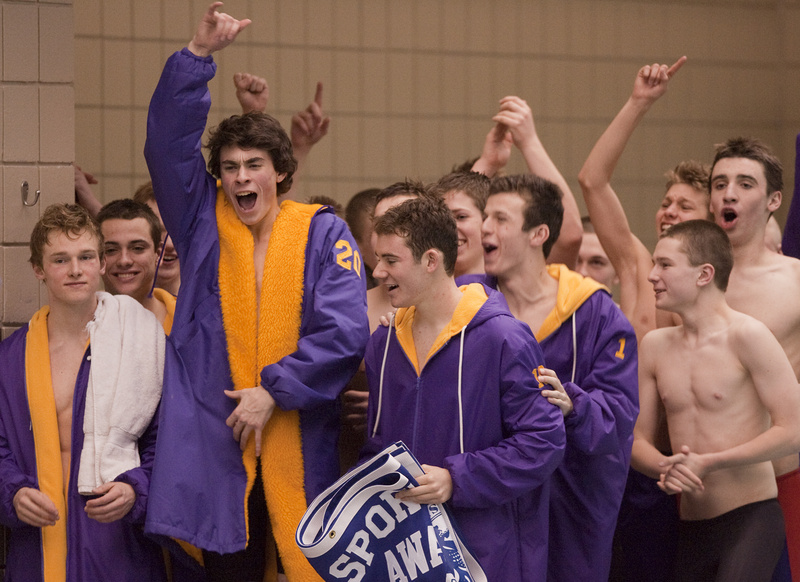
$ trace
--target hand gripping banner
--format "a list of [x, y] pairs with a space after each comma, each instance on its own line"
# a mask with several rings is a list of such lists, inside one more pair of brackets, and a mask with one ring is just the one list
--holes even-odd
[[464, 545], [446, 508], [439, 504], [423, 505], [401, 502], [392, 495], [401, 489], [418, 485], [415, 478], [423, 473], [421, 466], [402, 442], [397, 442], [383, 450], [369, 461], [346, 474], [313, 501], [300, 522], [296, 534], [296, 542], [310, 563], [326, 582], [410, 582], [486, 582], [486, 577], [477, 561]]

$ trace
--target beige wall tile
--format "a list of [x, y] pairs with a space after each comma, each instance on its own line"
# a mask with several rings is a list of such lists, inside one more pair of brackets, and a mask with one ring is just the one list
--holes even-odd
[[33, 274], [29, 261], [30, 252], [26, 245], [18, 247], [6, 247], [2, 249], [4, 257], [3, 264], [4, 273], [3, 304], [4, 324], [25, 324], [40, 306], [39, 288], [40, 284]]
[[414, 0], [394, 0], [388, 3], [388, 13], [386, 18], [388, 39], [388, 46], [393, 49], [402, 49], [406, 50], [411, 49], [414, 45], [416, 24], [417, 26], [416, 9], [417, 2]]
[[[374, 79], [368, 77], [363, 73], [364, 55], [356, 52], [347, 50], [347, 51], [334, 51], [331, 73], [332, 77], [331, 92], [325, 95], [326, 103], [330, 103], [331, 110], [339, 112], [352, 112], [361, 111], [364, 106], [363, 99], [367, 91], [371, 89]], [[382, 78], [376, 79], [380, 83]]]
[[360, 9], [362, 2], [359, 0], [336, 0], [333, 18], [333, 42], [335, 47], [356, 47], [360, 45], [361, 29], [362, 31]]
[[130, 111], [106, 110], [103, 115], [104, 167], [105, 172], [117, 175], [123, 174], [128, 175], [133, 171], [133, 161], [132, 156], [134, 149], [132, 142], [132, 117]]
[[390, 98], [389, 94], [388, 77], [389, 56], [385, 53], [375, 53], [369, 52], [363, 54], [362, 59], [363, 91], [361, 103], [364, 112], [385, 114], [389, 107]]
[[419, 149], [417, 139], [415, 126], [406, 119], [396, 118], [388, 120], [385, 137], [389, 153], [388, 158], [388, 167], [384, 168], [383, 174], [377, 172], [371, 175], [376, 179], [383, 176], [386, 183], [377, 186], [382, 188], [407, 177], [412, 178], [418, 178], [418, 170], [415, 164]]
[[295, 104], [294, 109], [297, 110], [307, 107], [311, 102], [315, 96], [316, 90], [316, 85], [319, 80], [323, 83], [323, 90], [322, 103], [323, 111], [331, 110], [333, 103], [333, 86], [332, 82], [334, 75], [333, 71], [334, 63], [334, 56], [332, 51], [327, 50], [308, 50], [307, 71], [307, 77], [302, 87], [305, 92], [305, 100]]
[[133, 44], [133, 61], [135, 65], [132, 70], [133, 98], [133, 106], [148, 108], [154, 90], [158, 82], [163, 66], [160, 43], [156, 41], [143, 41]]
[[[276, 21], [277, 27], [277, 35], [274, 39], [282, 43], [295, 45], [300, 44], [305, 44], [312, 41], [306, 37], [306, 32], [307, 28], [306, 24], [307, 18], [310, 18], [306, 11], [306, 2], [302, 2], [295, 0], [278, 0], [274, 5], [274, 11], [272, 18]], [[239, 13], [231, 11], [231, 14], [236, 15]], [[246, 13], [245, 9], [242, 14]]]
[[104, 40], [102, 46], [102, 85], [103, 105], [108, 106], [131, 106], [133, 102], [133, 92], [132, 88], [133, 78], [133, 65], [132, 44], [124, 40]]
[[[521, 31], [524, 24], [522, 20], [522, 3], [518, 0], [494, 0], [496, 1], [483, 3], [480, 10], [474, 10], [474, 2], [470, 7], [470, 18], [472, 27], [487, 28], [489, 36], [488, 42], [492, 52], [508, 55], [522, 52]], [[476, 17], [488, 19], [483, 22], [476, 21]], [[492, 10], [489, 16], [484, 12], [488, 9]]]
[[74, 193], [74, 166], [70, 165], [64, 165], [60, 166], [43, 166], [39, 168], [39, 176], [41, 192], [42, 191], [40, 205], [42, 210], [55, 203], [73, 203], [75, 198]]
[[136, 0], [132, 3], [133, 20], [132, 24], [134, 36], [138, 39], [160, 39], [163, 35], [163, 29], [162, 0]]
[[369, 117], [362, 120], [363, 126], [362, 148], [361, 155], [363, 159], [363, 176], [377, 178], [388, 174], [389, 158], [407, 151], [407, 135], [401, 139], [393, 132], [389, 134], [389, 123], [387, 119], [380, 117]]
[[101, 110], [93, 107], [75, 107], [75, 114], [76, 152], [75, 160], [83, 169], [91, 173], [100, 172], [103, 167], [103, 130], [101, 118]]
[[4, 160], [10, 162], [34, 162], [38, 160], [39, 150], [39, 128], [38, 89], [36, 85], [6, 85], [4, 89], [3, 110], [4, 124], [3, 145]]
[[472, 56], [468, 62], [467, 103], [467, 113], [472, 116], [479, 116], [486, 117], [494, 114], [498, 107], [497, 102], [503, 96], [498, 96], [491, 81], [494, 75], [493, 59], [487, 56]]
[[74, 47], [73, 10], [71, 6], [41, 5], [39, 11], [39, 80], [45, 82], [65, 82], [70, 83], [74, 81]]
[[131, 0], [103, 0], [102, 5], [102, 29], [103, 35], [110, 37], [121, 37], [125, 38], [130, 37], [133, 31], [132, 4], [135, 3]]
[[38, 167], [32, 165], [26, 166], [5, 165], [3, 173], [3, 239], [4, 243], [23, 243], [29, 240], [32, 228], [38, 220], [42, 206], [41, 197], [38, 203], [32, 206], [25, 206], [22, 201], [21, 188], [23, 182], [28, 182], [28, 201], [32, 203], [35, 199], [35, 194], [40, 188]]
[[415, 174], [425, 183], [430, 182], [442, 176], [452, 165], [449, 159], [442, 159], [447, 152], [443, 148], [444, 135], [438, 129], [438, 122], [434, 127], [428, 119], [416, 119], [413, 123], [413, 131], [412, 146], [415, 154], [414, 159]]
[[444, 23], [442, 15], [442, 5], [438, 2], [428, 2], [422, 1], [416, 3], [415, 8], [416, 15], [413, 30], [413, 46], [419, 50], [440, 50], [443, 46], [443, 33]]
[[551, 55], [560, 55], [569, 54], [569, 41], [570, 37], [569, 33], [571, 20], [569, 10], [569, 3], [558, 0], [546, 0], [542, 3], [544, 15], [546, 13], [546, 20], [542, 22], [542, 44], [541, 49], [544, 54]]
[[78, 36], [89, 35], [94, 36], [99, 34], [102, 29], [101, 25], [102, 19], [102, 0], [78, 0], [70, 2], [73, 6], [75, 34]]
[[354, 116], [350, 115], [339, 115], [336, 120], [336, 131], [331, 132], [331, 138], [333, 147], [334, 175], [335, 179], [358, 179], [365, 176], [363, 168], [364, 164], [362, 154], [364, 149], [362, 121]]
[[303, 105], [308, 103], [308, 95], [313, 95], [314, 87], [306, 87], [307, 72], [305, 51], [297, 49], [279, 49], [278, 54], [279, 63], [278, 84], [276, 103], [280, 109], [293, 111]]
[[75, 158], [75, 124], [74, 91], [72, 85], [41, 85], [39, 88], [40, 146], [39, 160], [43, 162], [72, 163]]
[[462, 8], [466, 13], [466, 31], [469, 39], [467, 48], [470, 52], [485, 54], [495, 50], [495, 43], [493, 37], [494, 27], [493, 29], [494, 16], [492, 3], [486, 2], [482, 0], [465, 0], [462, 4]]
[[[162, 4], [163, 21], [162, 26], [162, 33], [164, 38], [179, 43], [181, 47], [186, 45], [191, 39], [207, 5], [203, 6], [202, 3], [197, 4], [197, 10], [193, 10], [193, 3], [188, 1], [181, 1], [165, 0]], [[255, 2], [256, 6], [266, 5], [266, 2]], [[178, 49], [173, 47], [171, 52]]]
[[305, 24], [307, 31], [307, 41], [310, 46], [334, 46], [334, 15], [336, 11], [334, 0], [308, 0], [306, 8], [307, 12], [307, 20]]
[[414, 102], [414, 89], [413, 85], [414, 71], [412, 54], [405, 53], [390, 53], [388, 59], [388, 67], [387, 74], [388, 80], [389, 114], [417, 114], [417, 108]]
[[75, 70], [74, 81], [76, 96], [76, 102], [85, 105], [99, 105], [103, 103], [103, 93], [102, 89], [103, 77], [103, 41], [98, 38], [76, 38], [74, 48], [75, 60], [79, 65]]
[[464, 8], [464, 3], [460, 0], [444, 0], [441, 2], [443, 23], [442, 32], [442, 48], [448, 53], [459, 52], [469, 50], [471, 44], [468, 35], [468, 27], [467, 12]]
[[520, 8], [519, 49], [524, 55], [538, 54], [542, 52], [543, 42], [543, 34], [544, 24], [543, 20], [544, 8], [541, 2], [521, 2]]
[[440, 81], [442, 73], [442, 57], [438, 55], [415, 55], [412, 69], [414, 77], [411, 82], [411, 87], [414, 93], [414, 105], [418, 114], [425, 115], [440, 115], [447, 112], [442, 102]]
[[444, 107], [449, 115], [466, 115], [469, 111], [470, 95], [471, 88], [469, 84], [470, 76], [467, 57], [445, 53], [442, 59], [442, 96]]
[[360, 46], [367, 48], [386, 48], [388, 44], [391, 24], [388, 18], [388, 9], [386, 0], [372, 0], [369, 2], [362, 2], [360, 5], [360, 21], [361, 25], [360, 32]]
[[2, 7], [3, 13], [3, 80], [8, 81], [38, 81], [38, 54], [39, 50], [38, 27], [38, 7], [33, 5], [4, 3]]

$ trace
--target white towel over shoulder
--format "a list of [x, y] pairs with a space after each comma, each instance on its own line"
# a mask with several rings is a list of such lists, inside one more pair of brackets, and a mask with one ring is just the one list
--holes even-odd
[[92, 359], [86, 399], [84, 419], [84, 443], [81, 455], [78, 479], [78, 489], [81, 494], [91, 494], [93, 489], [140, 465], [137, 442], [151, 421], [161, 397], [164, 364], [165, 334], [157, 318], [134, 299], [124, 295], [113, 296], [105, 292], [97, 292], [98, 304], [93, 321], [88, 324]]

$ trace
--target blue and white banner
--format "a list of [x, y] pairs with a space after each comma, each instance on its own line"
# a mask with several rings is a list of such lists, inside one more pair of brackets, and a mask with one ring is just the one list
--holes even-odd
[[312, 502], [296, 530], [296, 542], [306, 557], [322, 578], [328, 582], [346, 581], [351, 582], [486, 582], [486, 577], [477, 561], [464, 546], [445, 507], [439, 504], [423, 505], [398, 501], [393, 494], [404, 488], [417, 486], [415, 478], [424, 473], [420, 465], [401, 441], [383, 450], [369, 461], [347, 473]]

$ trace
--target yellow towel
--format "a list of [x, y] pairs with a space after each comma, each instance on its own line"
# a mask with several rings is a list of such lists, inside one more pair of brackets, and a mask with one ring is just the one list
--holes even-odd
[[66, 486], [64, 482], [57, 416], [51, 376], [47, 322], [49, 307], [45, 306], [34, 314], [30, 322], [26, 338], [25, 364], [26, 386], [35, 446], [36, 465], [39, 488], [57, 507], [59, 518], [55, 525], [41, 528], [44, 582], [64, 582], [66, 578], [67, 532], [67, 515]]
[[[216, 212], [220, 244], [219, 281], [223, 319], [228, 346], [228, 355], [235, 390], [260, 386], [260, 370], [295, 351], [299, 337], [304, 286], [305, 251], [311, 219], [321, 206], [284, 201], [272, 229], [262, 280], [258, 327], [253, 316], [256, 312], [254, 253], [254, 241], [249, 229], [239, 220], [225, 194], [220, 190], [217, 197]], [[264, 431], [262, 442], [261, 464], [265, 493], [274, 535], [285, 572], [289, 580], [321, 580], [295, 544], [295, 531], [306, 509], [302, 447], [298, 411], [281, 411], [277, 406]], [[251, 439], [242, 457], [248, 476], [247, 496], [251, 490], [255, 477], [255, 447]], [[242, 502], [247, 515], [247, 498]]]

